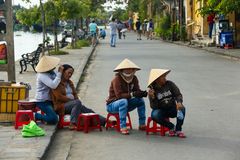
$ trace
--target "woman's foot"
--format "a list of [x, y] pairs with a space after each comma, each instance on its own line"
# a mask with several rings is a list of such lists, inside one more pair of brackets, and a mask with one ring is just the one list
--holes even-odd
[[71, 130], [76, 130], [77, 129], [77, 125], [73, 123], [70, 123], [69, 128]]
[[121, 134], [125, 135], [129, 135], [129, 132], [127, 128], [121, 128], [120, 130]]
[[144, 131], [146, 130], [146, 125], [140, 125], [139, 128], [139, 130]]
[[176, 136], [180, 138], [186, 138], [186, 134], [185, 136], [184, 132], [180, 131], [176, 131]]
[[175, 135], [175, 131], [173, 130], [169, 130], [169, 137], [174, 137]]

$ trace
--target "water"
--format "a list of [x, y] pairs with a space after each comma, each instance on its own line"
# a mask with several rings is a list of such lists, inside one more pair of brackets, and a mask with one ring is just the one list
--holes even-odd
[[[17, 31], [18, 32], [14, 32], [14, 43], [15, 61], [16, 61], [20, 59], [22, 54], [29, 53], [30, 53], [36, 50], [38, 46], [38, 44], [42, 43], [42, 33], [33, 33], [29, 32]], [[54, 38], [54, 36], [48, 34], [51, 40], [50, 42], [52, 45]], [[60, 34], [58, 37], [59, 41], [62, 38]]]

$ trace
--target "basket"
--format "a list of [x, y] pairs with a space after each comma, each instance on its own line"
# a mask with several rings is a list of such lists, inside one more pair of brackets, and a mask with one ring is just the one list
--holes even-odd
[[16, 112], [18, 109], [18, 100], [22, 100], [28, 98], [25, 96], [29, 95], [27, 93], [26, 86], [24, 85], [21, 85], [17, 86], [0, 86], [0, 122], [11, 122], [15, 121], [15, 116]]

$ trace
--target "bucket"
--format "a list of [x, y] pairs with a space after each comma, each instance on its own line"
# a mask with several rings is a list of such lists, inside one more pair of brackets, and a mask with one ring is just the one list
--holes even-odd
[[6, 64], [7, 62], [7, 49], [6, 42], [2, 41], [0, 43], [0, 64]]

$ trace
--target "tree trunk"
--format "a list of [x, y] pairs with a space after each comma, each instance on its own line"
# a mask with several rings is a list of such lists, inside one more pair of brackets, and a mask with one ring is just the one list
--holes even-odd
[[45, 14], [42, 2], [42, 0], [38, 0], [40, 1], [41, 15], [42, 19], [42, 23], [43, 37], [43, 46], [42, 55], [45, 55], [45, 42], [46, 38], [45, 35], [46, 31], [45, 18]]

